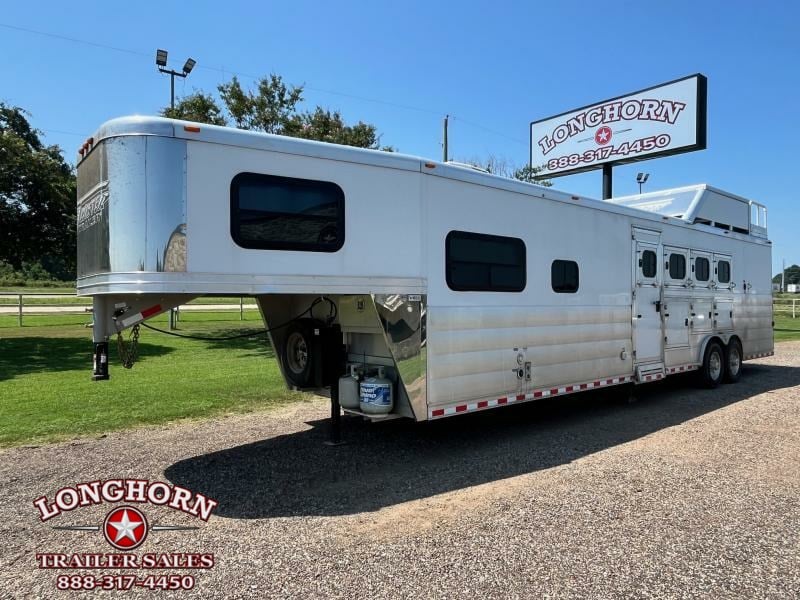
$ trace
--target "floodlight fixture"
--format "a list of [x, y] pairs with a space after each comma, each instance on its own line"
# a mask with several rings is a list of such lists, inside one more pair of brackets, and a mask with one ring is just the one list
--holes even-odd
[[636, 180], [639, 185], [639, 192], [641, 195], [642, 191], [642, 188], [643, 184], [647, 181], [649, 177], [649, 173], [643, 173], [641, 172], [637, 174]]
[[167, 68], [167, 63], [168, 51], [159, 48], [156, 53], [156, 62], [159, 72], [170, 75], [170, 105], [174, 110], [174, 82], [176, 77], [186, 78], [191, 72], [196, 65], [196, 61], [188, 57], [181, 72], [170, 69]]

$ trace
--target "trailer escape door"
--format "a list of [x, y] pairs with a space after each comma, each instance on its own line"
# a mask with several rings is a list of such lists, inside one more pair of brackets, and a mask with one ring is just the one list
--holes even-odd
[[660, 232], [633, 228], [633, 257], [634, 277], [632, 310], [634, 359], [637, 364], [662, 361], [663, 326], [661, 313], [663, 272], [660, 257]]

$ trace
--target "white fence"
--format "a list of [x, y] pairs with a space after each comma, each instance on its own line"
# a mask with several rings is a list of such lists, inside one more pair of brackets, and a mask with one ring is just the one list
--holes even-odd
[[[43, 293], [0, 293], [0, 315], [17, 315], [18, 326], [23, 326], [23, 315], [68, 314], [91, 314], [92, 309], [91, 298], [79, 298], [73, 294]], [[239, 311], [240, 320], [244, 320], [244, 311], [258, 309], [253, 300], [239, 297], [237, 302], [223, 303], [224, 299], [205, 299], [205, 301], [193, 301], [188, 304], [180, 306], [173, 310], [170, 321], [170, 326], [177, 322], [181, 310], [219, 312]]]
[[794, 319], [800, 317], [800, 297], [796, 298], [777, 297], [773, 299], [773, 313], [776, 315], [781, 315], [790, 316]]

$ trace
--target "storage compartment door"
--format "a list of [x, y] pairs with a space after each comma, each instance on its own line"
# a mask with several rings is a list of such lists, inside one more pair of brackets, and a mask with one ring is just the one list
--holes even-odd
[[671, 348], [688, 347], [689, 343], [689, 322], [690, 304], [688, 300], [671, 298], [667, 298], [663, 307], [665, 334], [665, 348]]

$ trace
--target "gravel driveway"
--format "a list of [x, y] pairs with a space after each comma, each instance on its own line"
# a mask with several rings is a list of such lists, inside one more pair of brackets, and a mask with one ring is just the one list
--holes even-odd
[[[345, 447], [326, 447], [326, 403], [316, 400], [277, 411], [131, 431], [68, 443], [0, 451], [0, 597], [54, 597], [57, 572], [37, 569], [36, 552], [110, 552], [99, 532], [53, 530], [50, 524], [100, 523], [110, 506], [86, 507], [41, 523], [31, 501], [77, 482], [124, 477], [168, 481], [215, 498], [221, 503], [207, 524], [167, 508], [145, 508], [152, 522], [201, 526], [200, 530], [151, 533], [140, 552], [214, 552], [216, 566], [196, 573], [196, 589], [174, 593], [174, 597], [414, 598], [800, 598], [800, 343], [778, 344], [775, 357], [748, 363], [739, 384], [698, 391], [684, 375], [641, 389], [639, 402], [630, 406], [615, 403], [609, 390], [419, 424], [398, 421], [373, 425], [354, 419], [344, 419]], [[67, 592], [68, 597], [94, 597], [98, 592]], [[140, 596], [172, 595], [138, 589]], [[102, 596], [129, 596], [130, 592], [105, 592]]]

